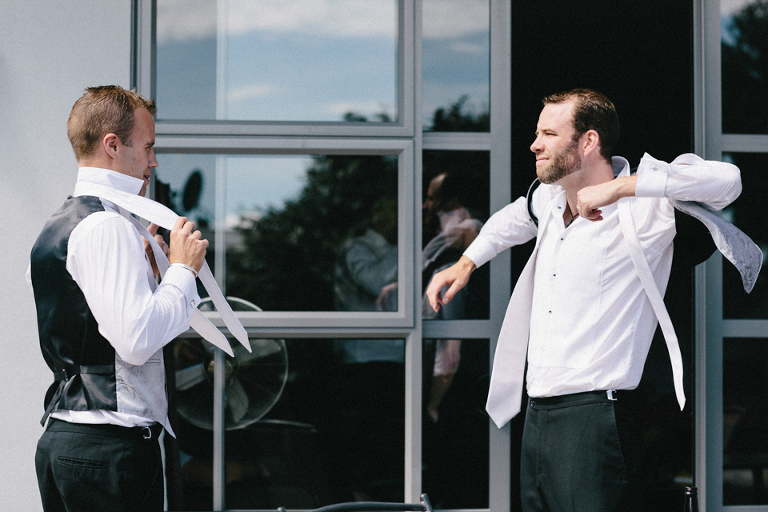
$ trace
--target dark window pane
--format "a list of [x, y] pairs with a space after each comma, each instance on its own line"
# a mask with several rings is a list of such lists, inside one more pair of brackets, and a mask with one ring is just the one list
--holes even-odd
[[[763, 211], [766, 197], [768, 197], [768, 182], [765, 178], [765, 173], [768, 168], [768, 154], [733, 153], [724, 155], [724, 160], [730, 160], [740, 168], [743, 190], [740, 197], [724, 210], [723, 215], [748, 235], [762, 249], [764, 256], [768, 251], [768, 235], [763, 218]], [[725, 318], [756, 319], [768, 319], [768, 278], [764, 272], [760, 272], [756, 285], [748, 295], [744, 290], [740, 274], [728, 260], [723, 257], [723, 313]]]
[[765, 369], [768, 365], [768, 339], [723, 339], [723, 501], [723, 505], [768, 505], [768, 491], [765, 486], [768, 473], [768, 391], [768, 378]]
[[[423, 224], [422, 283], [425, 290], [434, 274], [456, 262], [478, 233], [489, 214], [489, 153], [482, 151], [423, 151], [423, 191], [422, 216]], [[421, 306], [424, 319], [487, 319], [489, 308], [489, 265], [483, 265], [475, 272], [466, 288], [459, 292], [449, 305], [436, 314], [425, 300]]]
[[741, 0], [721, 3], [722, 119], [723, 133], [768, 134], [768, 119], [764, 114], [768, 108], [768, 28], [768, 4], [764, 1]]
[[[281, 506], [291, 509], [310, 509], [329, 504], [363, 499], [402, 502], [404, 497], [404, 340], [253, 339], [253, 354], [238, 354], [236, 359], [227, 358], [225, 384], [225, 442], [226, 476], [225, 500], [228, 509], [274, 509]], [[213, 387], [212, 356], [207, 344], [196, 338], [176, 340], [174, 347], [176, 380], [174, 396], [178, 408], [177, 425], [180, 478], [185, 510], [211, 510], [212, 497], [213, 435], [211, 428]]]
[[489, 369], [489, 340], [473, 340], [442, 339], [424, 341], [423, 400], [425, 411], [423, 417], [422, 470], [423, 488], [435, 509], [488, 508], [489, 445], [489, 421], [484, 409], [487, 396]]

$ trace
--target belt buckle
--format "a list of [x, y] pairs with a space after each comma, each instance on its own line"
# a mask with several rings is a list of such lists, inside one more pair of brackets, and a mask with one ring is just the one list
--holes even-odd
[[143, 426], [143, 438], [146, 440], [150, 440], [152, 437], [152, 431], [150, 427], [149, 426], [145, 426], [144, 428]]
[[613, 401], [617, 401], [617, 399], [616, 390], [607, 390], [606, 393], [608, 400]]

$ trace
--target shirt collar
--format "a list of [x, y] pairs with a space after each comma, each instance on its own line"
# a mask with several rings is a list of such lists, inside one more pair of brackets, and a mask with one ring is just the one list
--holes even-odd
[[629, 162], [625, 158], [618, 156], [613, 156], [611, 160], [612, 170], [615, 177], [625, 176], [629, 176], [630, 172]]
[[143, 180], [136, 178], [114, 171], [107, 169], [92, 167], [80, 167], [78, 173], [77, 182], [73, 196], [87, 195], [87, 183], [95, 184], [110, 187], [128, 193], [138, 195], [143, 184]]

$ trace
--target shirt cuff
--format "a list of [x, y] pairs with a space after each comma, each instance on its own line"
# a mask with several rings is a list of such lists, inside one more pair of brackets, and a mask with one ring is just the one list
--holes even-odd
[[201, 300], [197, 292], [196, 280], [194, 276], [190, 271], [178, 266], [170, 266], [165, 273], [161, 284], [167, 285], [171, 285], [179, 289], [184, 295], [185, 300], [189, 309], [193, 309], [197, 307]]
[[477, 237], [465, 251], [463, 255], [469, 258], [474, 263], [476, 267], [479, 267], [486, 263], [495, 257], [496, 253], [495, 249], [491, 243], [479, 237]]
[[638, 167], [635, 196], [640, 197], [665, 197], [666, 187], [669, 165], [665, 162], [655, 159], [647, 153], [645, 153]]

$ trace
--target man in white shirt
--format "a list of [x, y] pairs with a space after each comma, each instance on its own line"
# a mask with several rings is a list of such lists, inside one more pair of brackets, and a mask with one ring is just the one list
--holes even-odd
[[180, 216], [170, 234], [170, 247], [166, 246], [153, 225], [149, 229], [172, 263], [158, 286], [156, 278], [158, 270], [147, 241], [129, 212], [92, 192], [105, 187], [144, 196], [152, 169], [158, 165], [153, 151], [155, 102], [115, 86], [89, 88], [73, 107], [66, 128], [80, 168], [75, 191], [47, 223], [32, 249], [29, 279], [35, 294], [41, 349], [55, 379], [45, 398], [47, 427], [38, 444], [36, 464], [41, 495], [45, 511], [85, 511], [90, 510], [159, 511], [163, 509], [164, 484], [158, 436], [163, 428], [173, 434], [168, 420], [162, 347], [189, 328], [189, 320], [199, 301], [195, 278], [202, 266], [208, 245], [192, 222]]
[[[741, 190], [739, 169], [727, 163], [704, 161], [693, 155], [683, 155], [669, 165], [645, 155], [635, 175], [630, 175], [628, 161], [612, 155], [619, 137], [619, 121], [612, 102], [597, 92], [580, 89], [545, 98], [531, 150], [536, 156], [536, 171], [541, 184], [534, 192], [529, 205], [539, 224], [532, 219], [527, 198], [520, 198], [492, 216], [458, 262], [433, 278], [426, 295], [435, 311], [449, 302], [468, 281], [472, 272], [507, 248], [536, 238], [535, 249], [515, 288], [498, 341], [487, 407], [489, 414], [500, 428], [520, 410], [523, 370], [527, 360], [527, 389], [529, 397], [524, 428], [521, 467], [522, 510], [603, 512], [634, 509], [640, 503], [636, 478], [640, 445], [637, 424], [632, 418], [632, 392], [638, 385], [657, 321], [656, 306], [648, 296], [665, 292], [670, 273], [675, 225], [673, 200], [698, 201], [711, 210], [721, 209], [737, 198]], [[676, 364], [677, 344], [668, 341], [680, 406], [684, 406], [680, 365]]]

